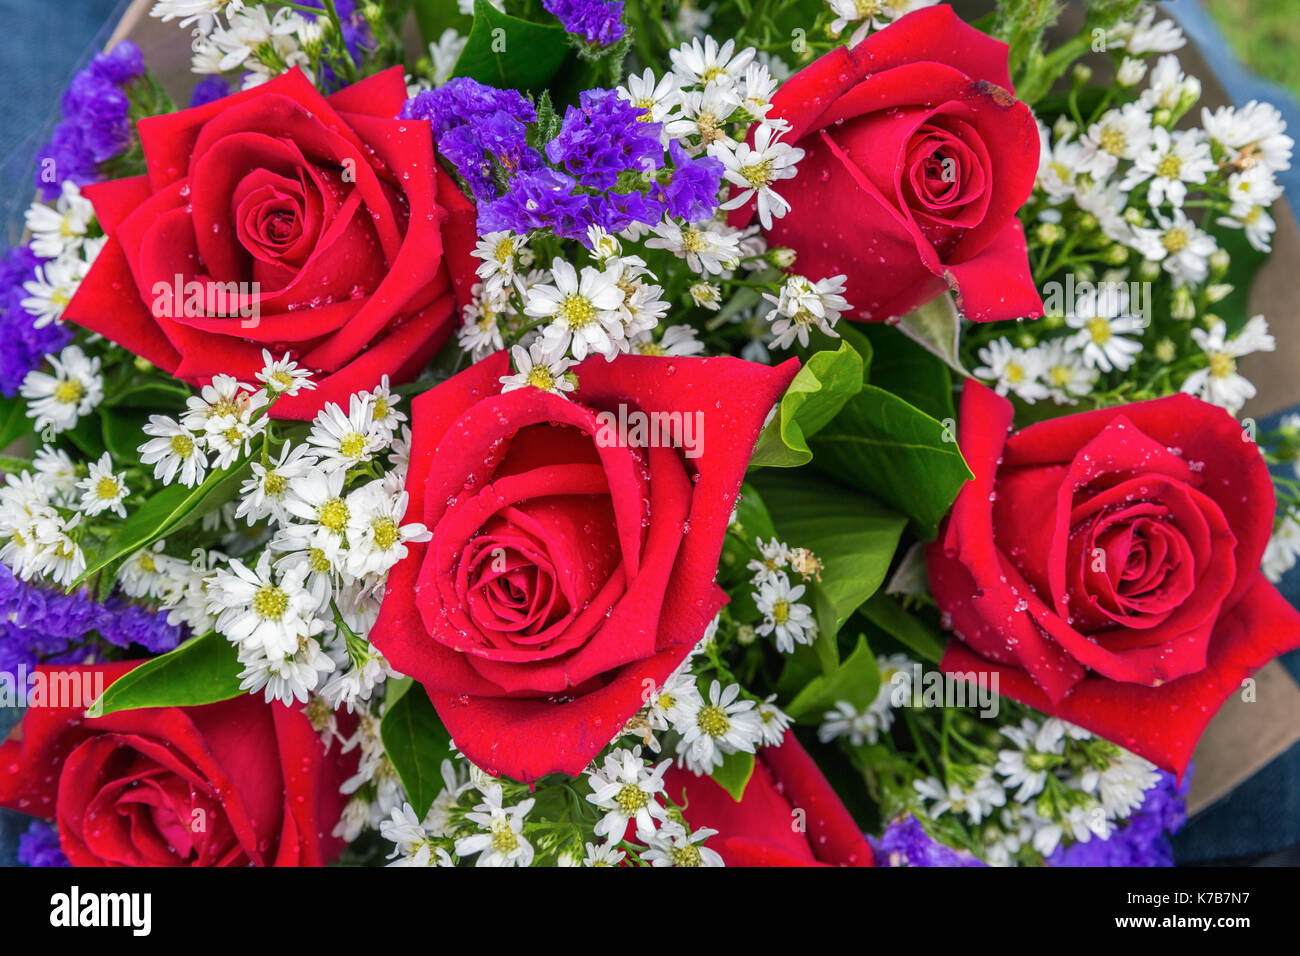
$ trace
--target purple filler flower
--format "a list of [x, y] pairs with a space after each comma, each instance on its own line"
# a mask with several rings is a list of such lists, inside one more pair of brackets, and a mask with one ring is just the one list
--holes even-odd
[[26, 832], [19, 837], [17, 852], [17, 858], [19, 862], [32, 867], [67, 867], [71, 865], [61, 850], [58, 835], [54, 825], [36, 819], [30, 825]]
[[58, 352], [71, 340], [71, 333], [60, 323], [52, 323], [42, 328], [35, 328], [35, 318], [22, 307], [21, 302], [27, 295], [21, 283], [32, 278], [36, 266], [43, 261], [26, 246], [8, 251], [0, 260], [0, 365], [0, 393], [7, 397], [15, 397], [27, 373], [40, 365], [46, 354]]
[[981, 867], [986, 865], [967, 851], [958, 851], [932, 839], [917, 818], [911, 814], [890, 823], [881, 838], [867, 837], [875, 852], [878, 865], [897, 867]]
[[581, 93], [578, 107], [568, 106], [559, 134], [546, 147], [546, 153], [551, 162], [562, 166], [584, 186], [603, 189], [613, 186], [624, 172], [646, 172], [663, 167], [663, 148], [660, 141], [661, 124], [642, 121], [644, 110], [625, 101], [614, 90], [592, 89]]
[[674, 166], [672, 176], [662, 188], [669, 211], [675, 216], [690, 222], [696, 222], [713, 216], [717, 206], [717, 195], [725, 169], [724, 163], [714, 157], [704, 156], [694, 160], [687, 154], [675, 138], [669, 144], [669, 154]]
[[543, 7], [559, 19], [567, 32], [581, 36], [589, 44], [606, 47], [618, 42], [626, 32], [622, 19], [624, 6], [622, 2], [610, 2], [606, 0], [543, 0]]

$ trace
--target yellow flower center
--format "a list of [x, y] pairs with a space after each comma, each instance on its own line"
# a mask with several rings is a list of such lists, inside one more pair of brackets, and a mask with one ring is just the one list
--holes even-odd
[[1221, 379], [1232, 376], [1236, 371], [1235, 359], [1229, 354], [1222, 352], [1215, 352], [1209, 356], [1209, 370], [1212, 377]]
[[700, 851], [695, 844], [689, 843], [682, 847], [673, 846], [669, 853], [675, 867], [700, 867], [702, 863]]
[[526, 383], [545, 391], [550, 391], [554, 389], [555, 385], [555, 380], [548, 367], [541, 365], [534, 365], [527, 374]]
[[780, 624], [784, 624], [789, 620], [790, 614], [790, 604], [788, 600], [784, 599], [780, 599], [774, 603], [772, 610], [772, 617], [775, 623]]
[[329, 573], [332, 569], [331, 562], [323, 550], [318, 548], [313, 548], [309, 550], [308, 557], [309, 567], [312, 572], [319, 574], [324, 574]]
[[558, 311], [558, 317], [565, 321], [571, 329], [576, 330], [584, 328], [596, 320], [596, 311], [589, 299], [577, 293], [571, 293], [566, 295], [560, 304]]
[[54, 389], [53, 396], [56, 401], [65, 404], [73, 404], [79, 402], [85, 393], [85, 386], [77, 379], [67, 379], [59, 382]]
[[515, 851], [519, 846], [519, 840], [508, 821], [504, 820], [494, 820], [490, 826], [491, 836], [491, 844], [493, 851], [502, 855], [507, 855]]
[[170, 442], [170, 446], [173, 453], [182, 458], [187, 458], [194, 452], [194, 442], [187, 434], [178, 434], [171, 437]]
[[329, 500], [320, 507], [318, 518], [319, 524], [327, 530], [336, 534], [342, 533], [350, 517], [349, 509], [345, 501], [341, 498], [336, 497]]
[[340, 454], [347, 458], [360, 459], [365, 452], [367, 443], [365, 436], [358, 432], [353, 431], [347, 434], [340, 440], [339, 447]]
[[717, 738], [721, 737], [730, 729], [731, 723], [727, 715], [723, 709], [715, 705], [710, 704], [703, 707], [699, 712], [697, 718], [697, 725], [701, 731], [711, 737]]
[[261, 586], [254, 595], [252, 606], [255, 613], [264, 620], [280, 620], [284, 615], [288, 606], [288, 595], [278, 586], [268, 584]]
[[1113, 155], [1119, 155], [1125, 150], [1127, 141], [1124, 131], [1120, 128], [1110, 126], [1103, 128], [1099, 139], [1099, 145], [1102, 150]]
[[756, 189], [762, 188], [772, 181], [773, 165], [772, 160], [763, 160], [762, 162], [744, 167], [740, 170], [745, 179]]
[[1089, 333], [1093, 342], [1100, 346], [1105, 344], [1114, 336], [1109, 323], [1104, 317], [1096, 316], [1087, 320], [1085, 327]]
[[1182, 159], [1178, 156], [1174, 154], [1169, 154], [1162, 158], [1159, 162], [1156, 168], [1156, 173], [1158, 177], [1170, 179], [1175, 178], [1179, 175], [1182, 165]]
[[636, 785], [628, 783], [622, 786], [615, 798], [615, 803], [620, 813], [628, 817], [634, 816], [637, 812], [647, 806], [649, 802], [649, 795]]
[[97, 497], [103, 500], [112, 500], [118, 497], [120, 493], [119, 483], [114, 477], [106, 476], [100, 479], [95, 487], [95, 492]]
[[385, 516], [372, 521], [371, 525], [375, 545], [382, 550], [387, 550], [400, 541], [400, 533], [397, 523], [390, 517]]
[[1189, 236], [1185, 229], [1176, 227], [1168, 230], [1162, 235], [1162, 243], [1169, 254], [1177, 254], [1186, 248], [1189, 243]]
[[274, 471], [267, 471], [263, 479], [263, 490], [266, 495], [270, 497], [280, 497], [287, 491], [288, 481], [284, 476]]
[[1016, 363], [1011, 362], [1006, 365], [1004, 372], [1007, 382], [1014, 385], [1022, 382], [1025, 378], [1025, 373], [1023, 368]]

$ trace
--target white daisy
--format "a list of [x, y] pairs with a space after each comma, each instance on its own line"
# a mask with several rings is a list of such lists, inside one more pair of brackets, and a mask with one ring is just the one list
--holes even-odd
[[34, 369], [26, 374], [19, 392], [28, 402], [27, 416], [35, 419], [35, 429], [39, 432], [48, 427], [56, 433], [73, 428], [82, 416], [89, 414], [103, 399], [103, 382], [100, 372], [100, 359], [89, 357], [76, 345], [70, 345], [57, 356], [51, 355], [46, 357], [53, 374]]
[[298, 652], [300, 635], [309, 634], [320, 623], [313, 620], [314, 602], [302, 584], [302, 576], [293, 573], [277, 576], [272, 573], [270, 552], [263, 552], [254, 568], [249, 568], [236, 558], [213, 572], [206, 588], [208, 610], [217, 616], [216, 629], [231, 641], [250, 651], [261, 649], [271, 658], [293, 655]]
[[284, 394], [291, 396], [296, 395], [299, 391], [315, 389], [316, 385], [311, 380], [311, 370], [299, 367], [296, 361], [291, 360], [290, 353], [286, 352], [280, 359], [274, 359], [268, 349], [263, 349], [262, 354], [265, 367], [254, 376], [274, 395]]
[[111, 457], [106, 451], [98, 460], [89, 464], [87, 476], [79, 481], [76, 486], [81, 490], [81, 508], [87, 515], [94, 516], [106, 510], [110, 510], [121, 518], [127, 517], [124, 500], [129, 491], [124, 475], [115, 473]]
[[503, 393], [529, 386], [560, 395], [573, 391], [574, 385], [567, 373], [573, 362], [564, 356], [549, 359], [544, 355], [545, 350], [540, 340], [526, 350], [517, 344], [511, 351], [515, 373], [500, 378]]
[[1244, 404], [1256, 394], [1256, 386], [1238, 373], [1236, 361], [1239, 357], [1261, 351], [1273, 351], [1276, 347], [1275, 340], [1268, 330], [1268, 324], [1261, 314], [1250, 319], [1242, 330], [1231, 339], [1227, 338], [1226, 323], [1218, 320], [1208, 332], [1199, 328], [1191, 330], [1192, 338], [1205, 354], [1208, 367], [1192, 372], [1182, 384], [1181, 391], [1198, 396], [1204, 400], [1236, 414]]
[[675, 325], [667, 327], [657, 341], [651, 331], [642, 332], [632, 337], [630, 343], [632, 351], [636, 354], [658, 356], [687, 357], [703, 354], [704, 346], [697, 337], [696, 329], [689, 325]]
[[374, 453], [384, 447], [385, 437], [373, 421], [374, 407], [372, 403], [355, 394], [350, 397], [349, 408], [346, 415], [338, 404], [330, 402], [316, 415], [306, 441], [315, 448], [319, 467], [326, 472], [345, 471], [355, 465], [370, 461]]
[[647, 840], [647, 849], [642, 855], [643, 859], [650, 862], [655, 867], [720, 867], [725, 865], [721, 856], [715, 851], [699, 844], [719, 831], [707, 828], [699, 828], [689, 832], [682, 824], [670, 820]]
[[75, 256], [65, 255], [37, 266], [34, 272], [34, 279], [23, 281], [23, 288], [28, 294], [19, 304], [34, 317], [34, 328], [42, 328], [62, 318], [63, 313], [90, 267], [87, 262]]
[[64, 180], [60, 194], [54, 206], [35, 201], [25, 214], [26, 227], [32, 234], [30, 249], [38, 256], [44, 259], [57, 259], [80, 248], [94, 217], [93, 205], [82, 196], [77, 185], [70, 180]]
[[1214, 238], [1199, 228], [1182, 210], [1175, 208], [1171, 217], [1157, 216], [1159, 228], [1133, 226], [1132, 231], [1134, 247], [1148, 260], [1162, 263], [1163, 269], [1172, 276], [1176, 285], [1200, 284], [1207, 278], [1209, 257], [1219, 248]]
[[812, 644], [816, 639], [818, 631], [812, 610], [808, 605], [798, 602], [807, 589], [802, 584], [792, 586], [784, 574], [777, 574], [760, 582], [754, 598], [758, 610], [764, 615], [764, 619], [756, 629], [758, 636], [774, 635], [777, 650], [782, 653], [793, 653], [796, 644]]
[[428, 541], [432, 534], [419, 522], [402, 523], [407, 509], [408, 493], [403, 491], [395, 496], [389, 495], [379, 482], [372, 482], [352, 492], [347, 499], [350, 514], [347, 531], [349, 548], [347, 570], [351, 575], [360, 576], [385, 573], [408, 554], [406, 543]]
[[754, 130], [752, 147], [748, 141], [737, 144], [734, 149], [718, 142], [709, 146], [709, 154], [723, 163], [725, 168], [724, 179], [739, 188], [720, 208], [730, 210], [742, 206], [756, 196], [759, 219], [764, 229], [770, 229], [773, 217], [782, 219], [790, 209], [790, 204], [774, 190], [774, 183], [796, 176], [795, 165], [806, 155], [803, 149], [779, 141], [784, 130], [763, 122]]
[[740, 686], [732, 683], [723, 689], [719, 681], [713, 680], [707, 698], [687, 705], [683, 721], [687, 725], [677, 748], [679, 763], [698, 775], [710, 773], [722, 764], [726, 755], [737, 752], [753, 753], [763, 734], [763, 728], [753, 700], [739, 698]]
[[283, 524], [291, 520], [286, 505], [291, 483], [317, 466], [317, 460], [307, 445], [287, 443], [281, 447], [278, 456], [264, 466], [259, 459], [251, 462], [252, 476], [241, 483], [240, 501], [234, 517], [245, 518], [250, 526], [266, 517], [272, 517], [277, 524]]
[[484, 801], [476, 805], [473, 812], [466, 814], [467, 819], [479, 825], [485, 832], [457, 839], [455, 845], [456, 856], [465, 857], [479, 854], [476, 865], [493, 867], [508, 866], [531, 866], [535, 850], [522, 833], [524, 818], [534, 805], [534, 798], [529, 798], [512, 807], [502, 807], [502, 786], [493, 783], [484, 791]]
[[625, 341], [620, 309], [625, 295], [617, 284], [617, 275], [585, 266], [580, 274], [566, 261], [557, 258], [550, 266], [554, 284], [540, 284], [530, 288], [524, 310], [529, 317], [553, 319], [545, 328], [542, 338], [548, 355], [557, 357], [569, 352], [580, 362], [590, 353], [602, 354], [610, 361], [619, 353], [619, 345]]
[[187, 487], [194, 487], [204, 480], [209, 463], [204, 451], [205, 435], [196, 434], [169, 417], [160, 415], [151, 415], [148, 423], [142, 427], [143, 434], [152, 437], [137, 448], [142, 465], [154, 465], [154, 477], [167, 484], [175, 480]]
[[1122, 107], [1106, 111], [1097, 122], [1092, 124], [1081, 138], [1080, 170], [1092, 174], [1097, 179], [1104, 179], [1114, 172], [1120, 159], [1133, 160], [1150, 142], [1152, 135], [1150, 115], [1139, 103], [1128, 103]]
[[720, 86], [731, 86], [741, 77], [751, 61], [755, 58], [756, 50], [750, 47], [741, 48], [737, 53], [734, 40], [728, 39], [720, 46], [712, 36], [705, 36], [702, 41], [695, 39], [677, 49], [668, 51], [674, 71], [684, 84], [714, 84]]
[[1107, 371], [1128, 369], [1142, 349], [1141, 343], [1124, 336], [1134, 334], [1141, 336], [1146, 324], [1140, 317], [1128, 314], [1128, 290], [1122, 286], [1117, 288], [1099, 289], [1080, 295], [1066, 318], [1067, 326], [1080, 330], [1066, 340], [1066, 347], [1080, 352], [1087, 367]]
[[994, 389], [1000, 395], [1015, 394], [1026, 402], [1033, 403], [1048, 397], [1050, 391], [1040, 378], [1045, 370], [1042, 363], [1042, 354], [1035, 349], [1027, 350], [1016, 347], [1006, 338], [998, 338], [978, 350], [978, 357], [984, 364], [974, 369], [974, 374], [983, 379], [994, 382]]
[[1188, 184], [1204, 184], [1208, 177], [1217, 167], [1210, 153], [1210, 147], [1198, 130], [1178, 131], [1171, 133], [1163, 127], [1155, 127], [1151, 142], [1134, 158], [1134, 163], [1121, 183], [1121, 189], [1129, 190], [1150, 178], [1147, 197], [1151, 207], [1160, 207], [1166, 200], [1175, 207], [1181, 207], [1186, 197]]
[[624, 839], [629, 825], [634, 823], [637, 837], [643, 841], [652, 836], [658, 824], [667, 819], [667, 811], [658, 799], [664, 792], [663, 776], [672, 760], [663, 761], [653, 768], [648, 767], [641, 755], [640, 746], [629, 749], [617, 749], [606, 755], [603, 768], [589, 772], [588, 781], [592, 791], [585, 799], [606, 813], [594, 828], [595, 835], [617, 844]]
[[654, 237], [646, 240], [646, 247], [666, 249], [679, 258], [684, 258], [692, 270], [700, 274], [715, 275], [734, 268], [739, 264], [740, 256], [737, 233], [720, 223], [707, 221], [699, 223], [682, 225], [667, 216], [663, 221], [653, 227]]

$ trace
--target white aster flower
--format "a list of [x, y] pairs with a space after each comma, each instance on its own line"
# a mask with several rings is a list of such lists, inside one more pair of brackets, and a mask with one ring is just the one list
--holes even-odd
[[167, 484], [175, 480], [187, 487], [193, 487], [204, 481], [209, 462], [204, 451], [205, 434], [196, 434], [170, 417], [159, 415], [151, 415], [148, 423], [142, 426], [142, 432], [151, 438], [137, 448], [142, 465], [154, 465], [154, 477]]
[[762, 297], [774, 306], [766, 317], [771, 324], [774, 348], [789, 348], [796, 340], [803, 346], [808, 346], [810, 329], [816, 328], [828, 336], [839, 338], [833, 328], [841, 315], [851, 307], [842, 294], [846, 287], [846, 276], [842, 274], [813, 282], [802, 275], [787, 276], [777, 297], [765, 292]]
[[87, 476], [78, 482], [77, 486], [81, 491], [80, 509], [88, 515], [95, 516], [108, 509], [122, 518], [126, 517], [124, 500], [129, 491], [124, 475], [114, 472], [112, 458], [106, 451], [98, 460], [89, 464]]
[[65, 502], [70, 502], [75, 497], [79, 475], [77, 466], [65, 451], [49, 446], [44, 446], [35, 453], [33, 464], [34, 471], [50, 486], [53, 493]]
[[338, 404], [330, 402], [316, 415], [306, 441], [315, 448], [319, 467], [326, 472], [345, 471], [355, 465], [370, 461], [374, 453], [383, 447], [386, 437], [374, 423], [374, 404], [355, 394], [350, 397], [348, 413], [344, 413]]
[[230, 559], [228, 566], [215, 569], [206, 588], [209, 611], [217, 616], [216, 629], [231, 641], [250, 651], [263, 650], [268, 658], [280, 658], [298, 653], [300, 636], [319, 630], [319, 622], [313, 619], [314, 601], [303, 586], [301, 575], [292, 573], [277, 576], [272, 573], [270, 552], [263, 552], [252, 569], [237, 559]]
[[1123, 107], [1107, 110], [1081, 137], [1080, 171], [1091, 173], [1097, 179], [1104, 179], [1116, 170], [1119, 160], [1132, 160], [1146, 148], [1152, 137], [1151, 117], [1139, 103], [1127, 103]]
[[739, 79], [755, 56], [756, 50], [750, 47], [741, 48], [737, 53], [734, 40], [729, 39], [720, 45], [712, 36], [705, 36], [702, 43], [699, 39], [694, 39], [677, 49], [668, 51], [674, 71], [684, 84], [713, 84], [725, 87], [731, 86]]
[[1125, 336], [1135, 334], [1141, 336], [1146, 324], [1141, 317], [1128, 314], [1129, 299], [1127, 289], [1121, 286], [1095, 290], [1080, 295], [1066, 318], [1067, 326], [1080, 331], [1066, 340], [1066, 347], [1080, 352], [1087, 367], [1109, 371], [1113, 369], [1126, 370], [1132, 365], [1136, 355], [1143, 350], [1141, 343]]
[[708, 697], [688, 704], [683, 718], [686, 728], [677, 747], [679, 763], [698, 775], [710, 773], [722, 764], [726, 755], [738, 752], [753, 753], [763, 734], [762, 724], [753, 700], [739, 699], [740, 689], [739, 684], [730, 684], [724, 690], [718, 680], [711, 682]]
[[547, 355], [558, 357], [570, 352], [580, 362], [590, 353], [602, 354], [609, 360], [616, 357], [625, 338], [620, 310], [625, 295], [617, 283], [617, 276], [591, 267], [583, 267], [580, 274], [566, 261], [557, 258], [551, 265], [553, 284], [539, 284], [529, 289], [524, 311], [529, 317], [553, 319], [545, 328], [542, 338]]
[[432, 533], [420, 522], [401, 523], [408, 507], [408, 493], [403, 491], [394, 496], [387, 493], [380, 482], [370, 482], [349, 494], [347, 500], [350, 514], [347, 529], [349, 549], [347, 571], [356, 577], [385, 573], [408, 554], [406, 543], [428, 541]]
[[642, 857], [656, 867], [720, 867], [725, 865], [722, 858], [716, 851], [701, 845], [704, 840], [718, 832], [708, 828], [698, 828], [690, 832], [681, 824], [675, 821], [667, 822], [647, 840], [647, 848]]
[[694, 272], [707, 275], [718, 275], [739, 265], [740, 257], [737, 232], [720, 223], [708, 221], [682, 225], [667, 216], [663, 221], [653, 227], [654, 237], [646, 240], [646, 247], [666, 249], [679, 258], [684, 258]]
[[1276, 347], [1275, 340], [1268, 330], [1268, 323], [1261, 314], [1250, 319], [1242, 330], [1231, 339], [1227, 338], [1226, 323], [1217, 321], [1208, 332], [1198, 327], [1190, 333], [1207, 358], [1207, 367], [1190, 373], [1180, 390], [1226, 409], [1234, 414], [1257, 393], [1255, 386], [1238, 372], [1236, 361], [1239, 357], [1261, 351], [1273, 351]]
[[1175, 208], [1170, 218], [1157, 215], [1159, 226], [1155, 228], [1133, 226], [1132, 231], [1134, 247], [1148, 260], [1162, 263], [1163, 269], [1172, 276], [1176, 286], [1201, 283], [1207, 278], [1209, 257], [1219, 248], [1214, 238], [1199, 228], [1182, 210]]
[[275, 360], [269, 350], [263, 349], [262, 354], [265, 367], [254, 376], [274, 395], [284, 394], [291, 396], [296, 395], [299, 391], [315, 389], [316, 385], [311, 380], [311, 372], [307, 369], [299, 367], [296, 361], [291, 360], [290, 353], [286, 352], [281, 358]]
[[484, 800], [475, 806], [474, 811], [466, 815], [467, 819], [479, 825], [485, 832], [475, 834], [457, 839], [454, 846], [457, 856], [465, 858], [479, 853], [476, 865], [492, 867], [511, 866], [531, 866], [535, 850], [522, 833], [524, 819], [534, 804], [534, 798], [529, 798], [512, 807], [502, 807], [503, 794], [501, 784], [493, 784], [483, 791]]
[[739, 188], [720, 208], [729, 210], [738, 208], [756, 197], [759, 219], [764, 229], [770, 229], [774, 218], [783, 218], [790, 209], [789, 203], [775, 191], [774, 184], [782, 180], [792, 178], [796, 175], [795, 165], [806, 155], [803, 149], [779, 141], [785, 130], [763, 122], [754, 130], [752, 147], [748, 141], [737, 144], [734, 149], [717, 142], [709, 146], [709, 154], [724, 164], [724, 179]]
[[1026, 350], [1014, 346], [1007, 338], [998, 338], [978, 350], [978, 357], [984, 364], [974, 369], [974, 374], [983, 379], [994, 382], [994, 389], [1000, 395], [1015, 394], [1026, 402], [1033, 403], [1048, 397], [1050, 391], [1040, 378], [1044, 372], [1042, 353], [1035, 349]]
[[90, 224], [94, 218], [94, 210], [91, 202], [83, 197], [77, 185], [70, 180], [65, 180], [61, 188], [61, 193], [53, 206], [35, 201], [25, 214], [25, 225], [32, 234], [30, 245], [32, 252], [44, 259], [57, 259], [81, 248]]
[[516, 373], [500, 377], [503, 393], [529, 386], [560, 395], [573, 391], [574, 385], [567, 375], [569, 369], [574, 363], [566, 357], [547, 358], [540, 339], [527, 349], [517, 345], [512, 348], [511, 353]]
[[667, 327], [656, 342], [652, 331], [641, 332], [631, 338], [630, 343], [632, 352], [642, 355], [680, 357], [698, 356], [704, 352], [704, 345], [699, 341], [695, 327], [688, 325], [675, 325]]
[[1203, 184], [1216, 168], [1208, 143], [1197, 130], [1176, 131], [1172, 133], [1162, 127], [1155, 127], [1150, 143], [1134, 158], [1134, 163], [1121, 183], [1121, 188], [1128, 190], [1149, 179], [1147, 198], [1152, 207], [1160, 207], [1166, 200], [1175, 207], [1181, 207], [1186, 197], [1188, 184]]
[[34, 327], [39, 329], [61, 319], [64, 311], [87, 273], [89, 265], [85, 260], [73, 255], [65, 255], [37, 266], [34, 271], [34, 278], [23, 282], [23, 288], [29, 294], [21, 300], [21, 307], [32, 315]]
[[1262, 571], [1271, 582], [1278, 583], [1295, 566], [1300, 554], [1300, 524], [1289, 514], [1280, 517], [1266, 547], [1261, 563]]
[[754, 598], [757, 608], [765, 617], [755, 631], [760, 636], [773, 635], [778, 652], [792, 654], [797, 644], [813, 644], [819, 631], [811, 609], [808, 605], [798, 602], [807, 589], [802, 584], [792, 586], [784, 574], [778, 573], [760, 582]]
[[51, 355], [45, 357], [54, 372], [48, 373], [35, 369], [27, 373], [20, 388], [20, 395], [28, 401], [27, 416], [35, 419], [35, 429], [39, 432], [48, 427], [56, 433], [72, 429], [81, 417], [90, 413], [103, 399], [103, 385], [99, 359], [86, 356], [79, 346], [70, 345], [57, 356]]
[[663, 776], [672, 761], [666, 759], [653, 768], [647, 766], [639, 747], [629, 749], [617, 749], [606, 755], [603, 768], [589, 772], [588, 781], [592, 791], [585, 799], [606, 813], [594, 828], [595, 834], [611, 843], [618, 843], [624, 839], [629, 825], [634, 823], [637, 838], [643, 841], [652, 836], [658, 824], [667, 819], [667, 811], [658, 799], [664, 792]]

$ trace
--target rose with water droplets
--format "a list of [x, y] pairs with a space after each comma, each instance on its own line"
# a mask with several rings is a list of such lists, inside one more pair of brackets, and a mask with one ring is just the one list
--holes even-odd
[[1272, 529], [1275, 504], [1272, 481], [1258, 448], [1226, 411], [1186, 395], [1059, 417], [1008, 435], [1012, 404], [971, 380], [964, 386], [958, 441], [975, 477], [964, 486], [927, 557], [932, 594], [957, 638], [949, 643], [941, 666], [950, 672], [997, 672], [1000, 692], [1089, 729], [1180, 774], [1211, 716], [1248, 675], [1275, 656], [1300, 645], [1300, 615], [1262, 575], [1259, 564]]

